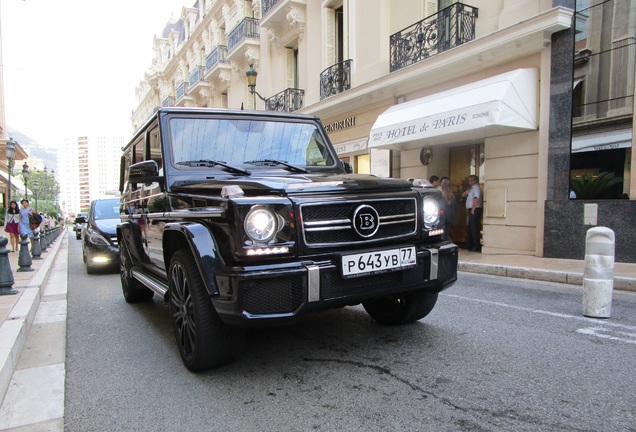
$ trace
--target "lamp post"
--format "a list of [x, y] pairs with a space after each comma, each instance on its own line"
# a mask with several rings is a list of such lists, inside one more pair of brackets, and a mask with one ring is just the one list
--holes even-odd
[[37, 177], [33, 182], [33, 190], [35, 198], [35, 208], [36, 214], [38, 211], [38, 199], [39, 183]]
[[27, 189], [29, 174], [29, 168], [27, 163], [25, 162], [23, 165], [22, 173], [25, 185], [25, 198], [28, 202], [28, 187]]
[[11, 136], [6, 144], [5, 150], [7, 159], [8, 175], [8, 181], [7, 204], [7, 209], [10, 205], [11, 197], [11, 176], [14, 162], [15, 150], [16, 143]]
[[267, 102], [265, 98], [258, 93], [255, 89], [258, 72], [254, 69], [253, 64], [250, 64], [248, 70], [247, 69], [246, 74], [248, 85], [249, 90], [253, 97], [254, 109], [256, 109], [256, 100], [255, 96], [258, 96], [263, 102]]
[[[43, 207], [46, 207], [46, 201], [48, 197], [48, 170], [46, 166], [44, 166], [43, 170], [44, 174], [43, 181], [43, 185], [42, 190], [43, 188], [42, 198], [44, 203]], [[43, 211], [46, 213], [46, 210]]]

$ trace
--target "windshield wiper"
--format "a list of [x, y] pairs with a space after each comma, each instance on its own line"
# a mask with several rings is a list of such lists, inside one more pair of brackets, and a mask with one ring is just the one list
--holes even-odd
[[181, 161], [176, 163], [179, 165], [185, 165], [191, 167], [211, 167], [220, 166], [224, 168], [231, 172], [248, 176], [251, 175], [251, 172], [246, 170], [229, 165], [223, 161], [207, 160], [194, 160], [192, 161]]
[[288, 163], [289, 162], [279, 160], [269, 159], [262, 159], [264, 160], [259, 160], [247, 161], [243, 162], [246, 164], [263, 165], [277, 166], [275, 165], [283, 165], [291, 171], [302, 173], [309, 173], [309, 171], [305, 169]]

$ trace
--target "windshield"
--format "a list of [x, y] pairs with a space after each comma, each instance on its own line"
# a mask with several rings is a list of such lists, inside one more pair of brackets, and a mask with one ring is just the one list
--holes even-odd
[[335, 162], [316, 126], [311, 123], [288, 122], [267, 120], [202, 118], [171, 118], [170, 123], [170, 133], [174, 163], [209, 160], [210, 161], [219, 161], [232, 166], [244, 165], [248, 162], [254, 166], [254, 161], [282, 161], [297, 166], [332, 166]]
[[94, 208], [94, 220], [109, 219], [115, 219], [120, 217], [119, 206], [119, 198], [114, 200], [99, 200], [95, 201]]

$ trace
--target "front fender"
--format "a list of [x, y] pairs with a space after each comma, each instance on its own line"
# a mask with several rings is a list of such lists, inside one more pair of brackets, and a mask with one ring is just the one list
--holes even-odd
[[171, 223], [165, 225], [163, 235], [162, 242], [163, 254], [167, 272], [169, 272], [169, 266], [173, 255], [178, 249], [186, 248], [190, 251], [202, 277], [206, 289], [209, 295], [214, 296], [218, 296], [219, 292], [214, 275], [223, 265], [215, 240], [210, 231], [205, 225], [194, 222], [186, 223]]

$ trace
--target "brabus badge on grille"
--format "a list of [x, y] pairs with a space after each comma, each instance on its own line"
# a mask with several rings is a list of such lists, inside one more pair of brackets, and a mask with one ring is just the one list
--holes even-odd
[[353, 214], [353, 227], [358, 235], [364, 238], [372, 237], [378, 231], [379, 225], [379, 214], [374, 208], [368, 205], [360, 205], [355, 210]]

